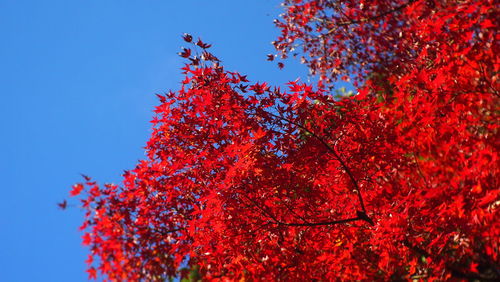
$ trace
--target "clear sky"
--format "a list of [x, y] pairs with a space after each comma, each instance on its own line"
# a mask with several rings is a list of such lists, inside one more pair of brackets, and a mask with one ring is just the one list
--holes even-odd
[[153, 107], [157, 103], [155, 93], [178, 89], [181, 79], [182, 60], [176, 54], [184, 44], [181, 38], [182, 33], [188, 32], [214, 45], [213, 50], [227, 68], [248, 75], [251, 80], [283, 85], [286, 81], [305, 76], [305, 69], [298, 64], [288, 63], [284, 71], [279, 71], [275, 63], [266, 62], [266, 54], [273, 52], [271, 43], [278, 34], [271, 21], [281, 12], [278, 0], [80, 0], [0, 0], [0, 122], [1, 130], [0, 187], [2, 194], [0, 198], [0, 281], [12, 282], [21, 281], [87, 281], [84, 262], [87, 251], [82, 245], [78, 229], [83, 217], [78, 208], [72, 207], [65, 211], [59, 210], [55, 204], [66, 198], [72, 184], [81, 180], [79, 173], [88, 174], [100, 182], [119, 182], [124, 169], [132, 169], [137, 161], [144, 157], [143, 148], [150, 134], [149, 125]]

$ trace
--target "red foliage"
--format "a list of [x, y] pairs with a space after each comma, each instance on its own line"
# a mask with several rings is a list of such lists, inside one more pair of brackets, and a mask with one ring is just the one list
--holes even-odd
[[[147, 158], [124, 174], [123, 186], [108, 185], [100, 186], [86, 177], [86, 198], [81, 199], [86, 212], [84, 241], [91, 249], [89, 275], [95, 278], [97, 270], [112, 280], [158, 280], [186, 273], [177, 271], [183, 265], [198, 266], [203, 278], [293, 280], [364, 279], [368, 280], [409, 279], [420, 277], [444, 279], [499, 279], [499, 240], [500, 236], [499, 207], [498, 115], [499, 111], [498, 10], [493, 1], [385, 0], [363, 1], [285, 0], [286, 12], [278, 26], [283, 33], [274, 44], [284, 57], [296, 47], [303, 48], [306, 64], [323, 78], [318, 88], [290, 81], [287, 92], [261, 83], [249, 83], [245, 76], [224, 70], [214, 56], [206, 50], [211, 46], [186, 34], [183, 38], [193, 46], [179, 54], [190, 61], [183, 69], [186, 77], [180, 90], [160, 97], [153, 121], [153, 133], [147, 145]], [[358, 95], [335, 100], [326, 89], [338, 76], [354, 73], [360, 86]], [[80, 185], [71, 194], [79, 194]]]

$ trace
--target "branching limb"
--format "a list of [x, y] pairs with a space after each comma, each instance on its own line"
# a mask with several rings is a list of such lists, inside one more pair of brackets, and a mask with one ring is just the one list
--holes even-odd
[[347, 26], [355, 24], [357, 24], [365, 22], [373, 21], [388, 15], [399, 11], [402, 10], [413, 3], [417, 1], [418, 0], [410, 0], [406, 3], [398, 6], [394, 8], [379, 14], [375, 15], [371, 17], [367, 17], [356, 20], [351, 20], [337, 23], [329, 21], [331, 23], [336, 25], [335, 29], [333, 28], [328, 31], [328, 34], [336, 30], [336, 26], [337, 27], [342, 26]]
[[341, 166], [347, 174], [355, 188], [362, 211], [366, 214], [366, 211], [363, 199], [361, 193], [360, 188], [354, 176], [351, 171], [347, 165], [342, 159], [338, 153], [322, 138], [312, 131], [302, 125], [297, 123], [282, 116], [273, 114], [274, 113], [265, 112], [272, 116], [280, 119], [286, 122], [294, 125], [302, 129], [315, 138], [328, 149], [328, 151], [332, 153], [335, 158], [340, 164]]
[[271, 218], [268, 222], [268, 224], [272, 224], [286, 226], [306, 227], [334, 225], [347, 223], [362, 220], [367, 222], [371, 225], [374, 225], [374, 222], [367, 216], [365, 212], [361, 211], [357, 211], [357, 216], [355, 217], [344, 219], [330, 221], [310, 222], [297, 223], [295, 222], [285, 222], [280, 220], [274, 215], [259, 205], [256, 201], [245, 195], [241, 194], [241, 196], [245, 197], [248, 201], [252, 202], [254, 206], [258, 209], [265, 215]]

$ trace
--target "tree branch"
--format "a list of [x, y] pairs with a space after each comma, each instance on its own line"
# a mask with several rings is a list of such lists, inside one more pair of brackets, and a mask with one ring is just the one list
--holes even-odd
[[268, 114], [275, 117], [280, 118], [280, 119], [296, 126], [304, 130], [319, 141], [321, 143], [333, 154], [335, 158], [340, 164], [347, 174], [355, 188], [362, 211], [366, 214], [366, 211], [363, 199], [361, 193], [360, 188], [354, 176], [349, 168], [334, 149], [324, 140], [316, 134], [307, 128], [302, 125], [288, 119], [279, 115], [276, 115], [272, 113], [266, 112]]
[[269, 223], [279, 225], [287, 226], [306, 227], [318, 226], [333, 225], [346, 223], [361, 220], [368, 222], [372, 227], [375, 223], [367, 216], [365, 212], [357, 211], [357, 216], [350, 218], [331, 221], [309, 222], [300, 223], [292, 222], [285, 222], [277, 219], [277, 217], [262, 207], [252, 199], [246, 195], [240, 194], [244, 197], [250, 201], [256, 207], [263, 213], [273, 219], [267, 222]]
[[353, 217], [355, 218], [350, 218], [332, 221], [317, 222], [311, 223], [292, 223], [277, 221], [272, 223], [279, 225], [292, 226], [313, 226], [332, 225], [346, 223], [359, 220], [363, 220], [362, 219], [358, 217]]
[[[374, 20], [381, 18], [389, 14], [402, 10], [417, 0], [410, 0], [406, 3], [389, 10], [371, 17], [367, 17], [356, 20], [345, 21], [337, 23], [330, 21], [326, 21], [333, 24], [334, 24], [338, 27], [339, 26], [348, 26], [353, 24], [357, 24]], [[332, 28], [326, 33], [328, 34], [336, 30], [336, 28]], [[326, 20], [321, 20], [324, 21]]]

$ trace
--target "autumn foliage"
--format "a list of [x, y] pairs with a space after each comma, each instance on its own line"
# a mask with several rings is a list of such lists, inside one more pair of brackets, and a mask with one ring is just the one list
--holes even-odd
[[[282, 89], [265, 84], [249, 82], [244, 75], [226, 70], [209, 50], [209, 45], [186, 34], [183, 39], [191, 44], [179, 54], [187, 60], [183, 70], [185, 77], [179, 90], [160, 96], [152, 122], [153, 132], [147, 146], [147, 158], [125, 174], [122, 185], [99, 185], [86, 176], [84, 183], [75, 185], [72, 195], [83, 193], [82, 204], [87, 216], [82, 227], [84, 244], [90, 246], [89, 275], [95, 278], [98, 271], [110, 280], [159, 280], [188, 275], [181, 267], [196, 267], [203, 280], [333, 280], [470, 279], [491, 280], [500, 279], [499, 240], [500, 236], [499, 149], [499, 68], [498, 3], [492, 0], [374, 0], [370, 1], [284, 0], [285, 14], [275, 23], [282, 33], [274, 43], [280, 60], [295, 55], [320, 79], [316, 86], [293, 81]], [[354, 96], [333, 97], [333, 83], [339, 79], [353, 79], [359, 89]]]

